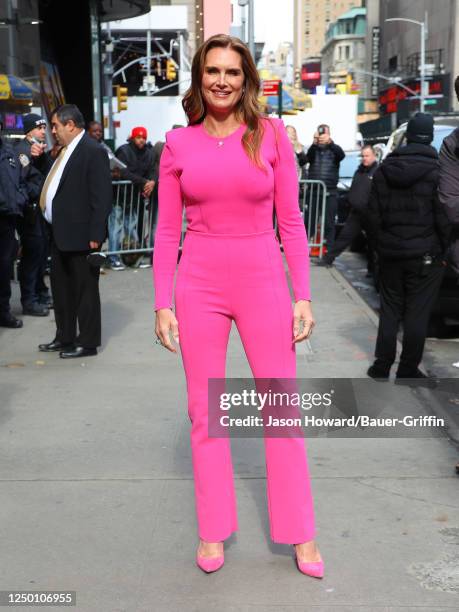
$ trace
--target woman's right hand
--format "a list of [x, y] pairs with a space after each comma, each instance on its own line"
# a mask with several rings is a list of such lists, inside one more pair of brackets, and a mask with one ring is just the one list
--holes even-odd
[[172, 345], [170, 338], [170, 331], [172, 335], [176, 343], [179, 344], [179, 337], [178, 322], [173, 312], [170, 308], [161, 308], [156, 311], [155, 333], [162, 345], [170, 351], [176, 353], [177, 349]]

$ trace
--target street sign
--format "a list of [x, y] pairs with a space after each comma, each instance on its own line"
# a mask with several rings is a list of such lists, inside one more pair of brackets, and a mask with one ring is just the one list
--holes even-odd
[[280, 81], [278, 80], [264, 80], [262, 86], [262, 95], [266, 96], [273, 95], [278, 95], [279, 93], [279, 85]]

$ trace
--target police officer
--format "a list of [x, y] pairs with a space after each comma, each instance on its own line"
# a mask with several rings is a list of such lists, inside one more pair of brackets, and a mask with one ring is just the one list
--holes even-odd
[[[21, 291], [21, 300], [24, 314], [34, 316], [45, 316], [49, 314], [48, 306], [50, 302], [49, 290], [44, 281], [44, 275], [48, 253], [48, 231], [35, 197], [26, 204], [23, 217], [18, 221], [18, 231], [21, 240], [22, 254], [18, 272]], [[23, 121], [25, 137], [17, 146], [18, 157], [23, 169], [27, 184], [32, 187], [34, 192], [40, 192], [43, 183], [52, 163], [47, 153], [45, 140], [46, 128], [46, 121], [37, 114], [30, 113], [23, 117]]]
[[[25, 206], [32, 192], [28, 193], [22, 170], [16, 151], [4, 138], [0, 137], [0, 327], [19, 328], [23, 325], [22, 321], [11, 314], [10, 308], [11, 286], [10, 286], [16, 242], [15, 235], [18, 219], [22, 217]], [[0, 121], [0, 131], [4, 127]]]

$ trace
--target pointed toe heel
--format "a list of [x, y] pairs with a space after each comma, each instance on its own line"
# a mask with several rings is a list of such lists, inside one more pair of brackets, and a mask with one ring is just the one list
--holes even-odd
[[295, 558], [298, 569], [300, 572], [306, 575], [317, 578], [323, 578], [324, 574], [324, 564], [323, 560], [316, 562], [301, 562], [298, 558], [295, 550]]
[[224, 555], [216, 557], [204, 557], [197, 554], [196, 557], [196, 562], [199, 568], [206, 573], [211, 573], [219, 570], [224, 564]]

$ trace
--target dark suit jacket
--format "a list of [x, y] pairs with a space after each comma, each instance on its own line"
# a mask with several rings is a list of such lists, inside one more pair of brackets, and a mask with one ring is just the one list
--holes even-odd
[[99, 143], [85, 134], [78, 144], [67, 162], [52, 204], [52, 221], [53, 237], [58, 249], [62, 251], [90, 251], [89, 242], [94, 241], [101, 243], [105, 240], [107, 233], [107, 219], [112, 207], [113, 194], [108, 156]]

